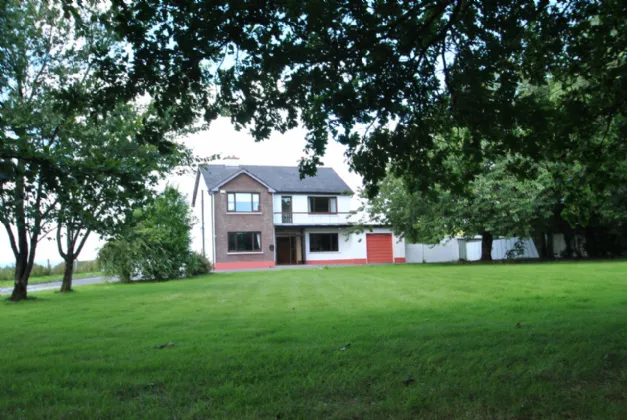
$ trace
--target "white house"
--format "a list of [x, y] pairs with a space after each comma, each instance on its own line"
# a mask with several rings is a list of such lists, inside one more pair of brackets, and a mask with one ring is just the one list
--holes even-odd
[[293, 264], [347, 264], [400, 263], [405, 262], [405, 244], [403, 240], [394, 236], [386, 227], [377, 226], [364, 233], [351, 232], [349, 219], [352, 191], [332, 168], [318, 168], [317, 176], [301, 179], [298, 167], [206, 165], [198, 169], [192, 203], [200, 223], [201, 251], [214, 262], [216, 269], [262, 268]]

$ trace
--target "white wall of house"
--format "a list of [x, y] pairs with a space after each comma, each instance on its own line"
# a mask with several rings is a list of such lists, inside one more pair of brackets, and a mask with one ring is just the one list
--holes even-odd
[[199, 253], [203, 253], [203, 216], [202, 211], [204, 207], [204, 234], [205, 256], [213, 262], [215, 258], [214, 253], [214, 238], [213, 215], [213, 197], [207, 189], [202, 178], [198, 188], [196, 199], [193, 206], [193, 214], [197, 220], [193, 230], [193, 249]]
[[[362, 235], [347, 234], [348, 230], [345, 228], [307, 228], [305, 231], [305, 255], [306, 261], [339, 260], [343, 260], [362, 259], [366, 258], [366, 245], [365, 240], [359, 241]], [[338, 251], [334, 252], [310, 252], [310, 233], [338, 233]]]
[[[328, 224], [347, 224], [348, 213], [351, 209], [351, 197], [343, 195], [338, 196], [330, 195], [306, 194], [286, 194], [276, 193], [273, 198], [274, 216], [274, 221], [275, 225], [284, 225], [281, 213], [281, 196], [292, 196], [292, 223], [285, 223], [285, 225]], [[308, 197], [337, 197], [337, 210], [338, 214], [309, 214], [309, 210]]]
[[[368, 231], [360, 234], [347, 234], [348, 229], [344, 228], [309, 228], [305, 229], [305, 242], [306, 261], [345, 260], [365, 260], [367, 256], [366, 234], [370, 233], [391, 233], [389, 229], [385, 228], [373, 228], [372, 232]], [[338, 233], [338, 251], [334, 252], [310, 252], [309, 237], [309, 233]], [[401, 258], [405, 258], [405, 244], [404, 240], [393, 235], [393, 253], [395, 259]]]
[[406, 259], [406, 253], [405, 240], [402, 238], [397, 237], [393, 235], [393, 241], [394, 257], [395, 259], [400, 258]]

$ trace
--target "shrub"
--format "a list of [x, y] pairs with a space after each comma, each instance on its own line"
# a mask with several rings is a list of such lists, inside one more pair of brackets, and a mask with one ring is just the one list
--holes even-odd
[[184, 277], [187, 273], [187, 266], [190, 260], [191, 232], [193, 221], [188, 203], [183, 195], [173, 187], [166, 187], [165, 191], [161, 194], [148, 206], [140, 211], [135, 212], [128, 222], [128, 227], [115, 238], [109, 241], [99, 252], [99, 258], [107, 274], [118, 276], [121, 281], [129, 281], [134, 277], [139, 277], [144, 280], [155, 280], [159, 281]]
[[186, 267], [186, 274], [188, 277], [207, 274], [213, 270], [213, 266], [209, 259], [201, 254], [193, 251], [190, 255], [190, 260]]
[[108, 241], [99, 251], [99, 260], [101, 263], [102, 269], [107, 276], [112, 277], [117, 276], [120, 282], [126, 283], [130, 282], [134, 273], [134, 265], [133, 267], [134, 258], [132, 254], [132, 250], [129, 242], [122, 239]]
[[[86, 261], [77, 261], [74, 273], [82, 273], [99, 272], [101, 271], [100, 264], [98, 260], [90, 260]], [[65, 262], [61, 262], [52, 268], [52, 274], [56, 275], [63, 276], [65, 268]]]
[[[51, 267], [38, 264], [34, 264], [30, 276], [32, 278], [55, 275], [61, 277], [64, 275], [65, 263], [63, 262]], [[97, 260], [91, 260], [89, 261], [79, 261], [78, 266], [78, 271], [74, 271], [80, 273], [93, 272], [97, 272], [101, 271], [99, 261]], [[13, 265], [4, 267], [0, 267], [0, 281], [13, 281], [15, 278], [15, 266]]]
[[6, 266], [8, 267], [4, 267], [0, 268], [0, 280], [7, 281], [13, 281], [15, 278], [15, 267], [13, 266]]
[[519, 239], [514, 245], [512, 249], [510, 249], [505, 253], [506, 259], [510, 260], [513, 259], [523, 256], [525, 252], [524, 242], [523, 241]]

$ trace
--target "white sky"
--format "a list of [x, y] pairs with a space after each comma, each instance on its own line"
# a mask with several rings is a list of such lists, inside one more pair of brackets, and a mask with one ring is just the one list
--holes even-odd
[[[235, 155], [241, 159], [234, 161], [229, 159], [228, 164], [270, 165], [297, 166], [299, 160], [304, 154], [303, 150], [305, 145], [305, 130], [299, 128], [290, 131], [283, 135], [274, 132], [270, 139], [256, 144], [247, 131], [237, 132], [232, 126], [229, 119], [221, 117], [212, 123], [209, 130], [189, 136], [185, 141], [185, 145], [192, 148], [196, 156], [207, 157], [220, 152], [223, 156]], [[349, 171], [344, 154], [345, 147], [334, 141], [330, 141], [323, 161], [325, 167], [332, 167], [347, 184], [355, 191], [363, 184], [360, 176]], [[48, 259], [52, 265], [63, 261], [58, 254], [54, 231], [47, 239], [43, 239], [38, 246], [36, 257], [36, 262], [40, 264], [46, 264]], [[176, 186], [191, 200], [195, 178], [192, 173], [182, 177], [174, 176], [167, 179], [170, 184]], [[0, 231], [0, 266], [14, 263], [13, 256], [5, 230]], [[96, 258], [97, 250], [103, 243], [97, 236], [93, 235], [88, 240], [78, 260], [91, 260]], [[354, 196], [352, 210], [356, 209], [359, 201]], [[198, 249], [198, 240], [193, 248]], [[214, 161], [218, 165], [224, 161]], [[198, 233], [198, 228], [193, 230]]]

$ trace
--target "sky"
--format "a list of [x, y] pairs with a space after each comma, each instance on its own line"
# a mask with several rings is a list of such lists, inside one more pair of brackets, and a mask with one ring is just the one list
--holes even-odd
[[[240, 160], [214, 161], [214, 164], [227, 163], [232, 164], [297, 166], [299, 159], [304, 156], [305, 138], [306, 131], [300, 127], [284, 134], [274, 133], [269, 140], [256, 143], [246, 130], [236, 131], [228, 118], [221, 117], [213, 122], [207, 131], [194, 134], [183, 140], [199, 157], [208, 157], [218, 153], [224, 156], [237, 156]], [[331, 140], [323, 160], [324, 166], [333, 168], [346, 183], [356, 192], [361, 186], [363, 181], [360, 176], [349, 171], [344, 155], [345, 147]], [[45, 265], [49, 262], [54, 265], [62, 261], [58, 253], [54, 231], [39, 243], [36, 255], [36, 262]], [[163, 183], [162, 188], [168, 183], [176, 187], [187, 196], [191, 204], [195, 175], [190, 173], [184, 176], [171, 176]], [[0, 267], [15, 263], [6, 232], [2, 229], [0, 233]], [[99, 248], [103, 243], [99, 236], [93, 235], [88, 239], [78, 261], [95, 259]], [[200, 239], [195, 236], [193, 248], [200, 250]], [[356, 210], [360, 202], [354, 197], [351, 210]], [[194, 233], [200, 232], [195, 228]]]

